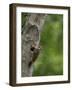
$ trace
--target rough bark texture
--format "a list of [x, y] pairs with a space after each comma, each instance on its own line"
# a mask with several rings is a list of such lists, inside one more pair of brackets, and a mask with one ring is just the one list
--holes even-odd
[[[33, 66], [33, 64], [37, 57], [39, 53], [40, 47], [39, 49], [40, 45], [39, 47], [40, 37], [40, 33], [42, 29], [42, 27], [44, 23], [46, 16], [45, 14], [30, 14], [27, 18], [26, 22], [23, 28], [21, 29], [23, 29], [22, 32], [21, 38], [22, 44], [21, 42], [22, 49], [21, 47], [22, 51], [22, 54], [21, 52], [22, 58], [22, 65], [21, 69], [22, 71], [21, 76], [23, 77], [27, 77], [32, 76]], [[34, 44], [34, 50], [31, 50], [31, 48]]]

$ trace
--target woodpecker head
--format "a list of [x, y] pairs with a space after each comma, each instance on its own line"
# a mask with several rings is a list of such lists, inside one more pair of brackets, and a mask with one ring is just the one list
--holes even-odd
[[38, 49], [40, 50], [40, 47], [38, 43], [36, 42], [32, 44], [31, 47], [31, 51], [35, 51], [33, 50]]

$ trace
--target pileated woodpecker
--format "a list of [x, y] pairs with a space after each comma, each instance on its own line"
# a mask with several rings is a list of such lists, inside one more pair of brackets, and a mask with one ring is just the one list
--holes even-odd
[[32, 59], [29, 63], [29, 67], [35, 62], [38, 56], [40, 51], [40, 47], [38, 47], [38, 48], [33, 45], [31, 46], [32, 58]]

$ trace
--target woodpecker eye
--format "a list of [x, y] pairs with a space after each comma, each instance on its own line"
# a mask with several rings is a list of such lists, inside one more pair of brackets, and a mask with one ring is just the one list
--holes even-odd
[[35, 48], [33, 47], [31, 47], [31, 51], [34, 51]]

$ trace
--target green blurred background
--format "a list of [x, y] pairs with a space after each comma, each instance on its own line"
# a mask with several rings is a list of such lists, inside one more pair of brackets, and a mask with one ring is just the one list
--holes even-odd
[[53, 14], [49, 14], [46, 19], [45, 23], [43, 27], [43, 29], [41, 33], [41, 38], [40, 42], [41, 48], [40, 54], [36, 61], [34, 65], [33, 74], [33, 76], [41, 76], [56, 75], [62, 75], [63, 73], [63, 15]]
[[[57, 14], [48, 14], [44, 24], [42, 28], [43, 29], [41, 33], [41, 34], [40, 38], [41, 36], [40, 44], [41, 48], [40, 53], [35, 63], [34, 62], [33, 71], [33, 76], [46, 76], [51, 75], [49, 76], [54, 75], [63, 75], [63, 15]], [[23, 27], [26, 21], [27, 14], [28, 15], [30, 15], [26, 13], [22, 13], [22, 27]]]

